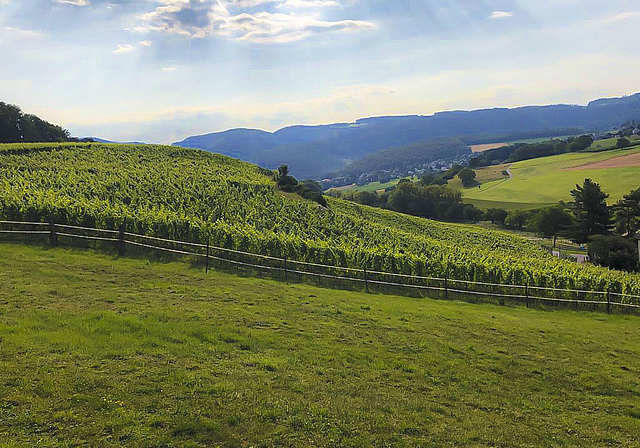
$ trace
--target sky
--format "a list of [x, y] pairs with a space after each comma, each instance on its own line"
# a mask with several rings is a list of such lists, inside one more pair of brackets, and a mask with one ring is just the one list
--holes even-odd
[[566, 103], [583, 105], [596, 98], [640, 93], [640, 0], [313, 0], [0, 0], [0, 101], [19, 105], [23, 110], [69, 129], [74, 136], [95, 136], [112, 140], [170, 143], [195, 135], [242, 126], [273, 131], [288, 125], [349, 122], [365, 116], [427, 114], [447, 110]]

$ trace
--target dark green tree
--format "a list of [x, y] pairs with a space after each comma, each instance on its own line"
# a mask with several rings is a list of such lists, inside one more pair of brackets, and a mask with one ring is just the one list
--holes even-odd
[[616, 232], [622, 235], [632, 236], [640, 230], [640, 187], [623, 196], [623, 198], [614, 205], [616, 228]]
[[514, 210], [509, 212], [506, 221], [507, 225], [514, 228], [521, 229], [525, 226], [529, 217], [528, 213], [521, 210]]
[[545, 208], [532, 215], [530, 222], [530, 227], [538, 234], [546, 238], [553, 238], [553, 246], [555, 249], [557, 237], [566, 234], [571, 227], [573, 221], [571, 215], [560, 205]]
[[493, 223], [499, 223], [500, 225], [504, 225], [507, 217], [508, 217], [508, 213], [506, 210], [498, 208], [489, 208], [486, 213], [486, 217]]
[[627, 239], [617, 235], [607, 236], [600, 235], [594, 237], [588, 246], [588, 251], [591, 261], [596, 264], [614, 269], [630, 271], [636, 270], [638, 266], [638, 253], [635, 240]]
[[617, 140], [617, 145], [616, 143], [617, 148], [625, 148], [630, 146], [631, 144], [631, 142], [626, 138], [621, 138]]
[[463, 186], [466, 187], [470, 187], [474, 185], [475, 185], [476, 174], [475, 171], [474, 171], [470, 169], [466, 168], [461, 170], [458, 174], [459, 179], [460, 179]]
[[573, 240], [578, 243], [586, 243], [591, 236], [608, 234], [611, 223], [611, 214], [606, 202], [609, 195], [604, 193], [599, 185], [590, 179], [585, 179], [582, 186], [576, 184], [576, 189], [570, 191], [573, 198], [573, 212], [575, 220], [575, 224], [570, 233]]

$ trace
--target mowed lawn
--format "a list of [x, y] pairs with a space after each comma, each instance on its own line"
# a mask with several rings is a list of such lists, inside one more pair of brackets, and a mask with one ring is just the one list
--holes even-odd
[[638, 446], [640, 430], [640, 317], [556, 310], [546, 311], [339, 291], [212, 272], [208, 274], [186, 262], [163, 262], [115, 257], [90, 251], [0, 243], [0, 446], [263, 447], [281, 446], [360, 447], [364, 446], [619, 447]]
[[567, 169], [574, 167], [640, 152], [640, 148], [635, 148], [628, 150], [615, 150], [597, 153], [573, 153], [530, 160], [515, 163], [510, 167], [514, 178], [510, 180], [500, 180], [484, 183], [480, 189], [476, 188], [462, 189], [465, 199], [471, 201], [476, 200], [498, 202], [530, 204], [535, 203], [545, 204], [571, 199], [570, 191], [575, 188], [575, 184], [582, 184], [585, 178], [590, 178], [601, 185], [604, 191], [610, 195], [608, 203], [613, 203], [632, 190], [640, 187], [640, 166], [634, 166], [599, 169]]

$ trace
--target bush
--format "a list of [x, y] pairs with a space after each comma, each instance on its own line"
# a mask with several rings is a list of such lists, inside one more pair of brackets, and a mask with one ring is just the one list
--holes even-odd
[[630, 146], [631, 144], [631, 142], [627, 139], [625, 138], [621, 138], [617, 140], [617, 148], [625, 148]]
[[498, 223], [503, 226], [508, 215], [506, 210], [498, 208], [492, 208], [487, 210], [486, 215], [487, 219], [491, 220], [492, 223]]
[[638, 269], [638, 253], [635, 240], [626, 239], [620, 236], [594, 236], [588, 247], [588, 251], [591, 261], [599, 265], [620, 270], [632, 271]]

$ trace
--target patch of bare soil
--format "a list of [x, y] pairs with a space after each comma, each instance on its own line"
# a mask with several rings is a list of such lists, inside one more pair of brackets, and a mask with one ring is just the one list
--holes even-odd
[[561, 171], [581, 170], [586, 169], [602, 169], [607, 168], [630, 167], [640, 166], [640, 152], [638, 153], [632, 154], [615, 157], [610, 159], [592, 163], [585, 164], [569, 168], [566, 168]]

